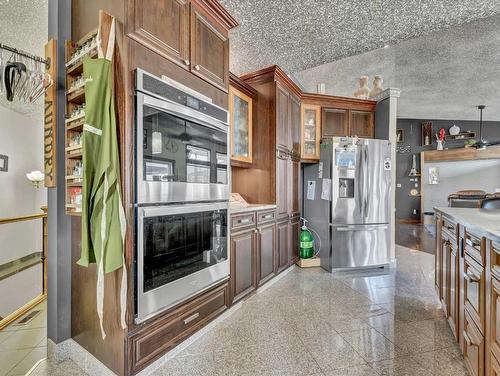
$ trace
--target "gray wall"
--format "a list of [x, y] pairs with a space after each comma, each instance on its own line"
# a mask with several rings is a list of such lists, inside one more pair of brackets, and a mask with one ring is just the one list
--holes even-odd
[[[460, 161], [446, 162], [425, 162], [425, 171], [422, 171], [422, 183], [424, 188], [423, 205], [425, 212], [432, 211], [434, 207], [439, 207], [448, 206], [447, 198], [450, 193], [461, 190], [478, 189], [490, 192], [500, 191], [500, 159], [490, 159], [488, 160]], [[428, 184], [429, 178], [428, 171], [430, 167], [438, 168], [439, 178], [439, 183], [432, 185]]]
[[[477, 121], [417, 119], [397, 119], [397, 129], [403, 129], [404, 133], [404, 142], [398, 144], [398, 146], [411, 145], [411, 153], [407, 154], [397, 153], [396, 162], [396, 174], [397, 184], [401, 184], [401, 188], [396, 188], [396, 217], [402, 219], [414, 219], [416, 220], [420, 218], [420, 198], [407, 196], [414, 186], [415, 182], [411, 182], [408, 176], [411, 167], [412, 155], [416, 153], [417, 159], [417, 164], [420, 172], [420, 152], [428, 150], [432, 150], [436, 149], [436, 143], [434, 139], [433, 145], [425, 147], [421, 146], [421, 123], [425, 121], [432, 121], [434, 133], [443, 128], [447, 131], [454, 124], [460, 127], [461, 131], [471, 130], [476, 132], [479, 139], [479, 122]], [[500, 122], [484, 122], [483, 129], [483, 138], [491, 142], [500, 141]], [[445, 148], [463, 147], [463, 142], [449, 142], [445, 144]], [[415, 215], [413, 209], [417, 210]], [[420, 185], [417, 189], [420, 191]]]
[[53, 342], [58, 343], [71, 337], [71, 249], [70, 245], [71, 235], [70, 226], [71, 218], [65, 214], [65, 162], [64, 158], [65, 94], [65, 41], [71, 39], [71, 0], [49, 0], [49, 22], [48, 39], [57, 39], [57, 60], [58, 67], [57, 88], [57, 167], [57, 187], [48, 189], [48, 297], [47, 303], [48, 311], [47, 335]]

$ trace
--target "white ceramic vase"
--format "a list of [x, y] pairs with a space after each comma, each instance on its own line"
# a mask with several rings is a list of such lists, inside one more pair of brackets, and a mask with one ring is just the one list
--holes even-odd
[[362, 99], [368, 99], [370, 94], [370, 90], [368, 86], [368, 81], [369, 77], [367, 76], [362, 76], [358, 78], [359, 86], [358, 90], [354, 93], [354, 97]]
[[369, 96], [370, 98], [374, 98], [382, 92], [383, 92], [384, 88], [382, 86], [383, 80], [381, 76], [379, 75], [375, 75], [374, 78], [373, 85], [374, 85], [372, 90], [370, 92]]

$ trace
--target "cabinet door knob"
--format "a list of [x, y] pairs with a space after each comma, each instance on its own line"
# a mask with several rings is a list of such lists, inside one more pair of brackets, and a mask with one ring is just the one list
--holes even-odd
[[196, 65], [194, 66], [195, 70], [199, 71], [200, 69], [200, 65]]
[[190, 64], [190, 60], [186, 59], [182, 61], [185, 62], [183, 63], [187, 66], [191, 65]]

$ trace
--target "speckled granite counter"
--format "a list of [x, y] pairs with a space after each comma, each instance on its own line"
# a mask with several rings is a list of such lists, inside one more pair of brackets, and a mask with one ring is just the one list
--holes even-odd
[[479, 235], [484, 236], [496, 242], [500, 242], [500, 210], [491, 210], [471, 208], [461, 208], [439, 207], [434, 210], [441, 213], [447, 217], [453, 219], [458, 223], [467, 227]]
[[275, 209], [277, 205], [273, 204], [250, 204], [249, 206], [235, 205], [230, 205], [230, 213], [233, 214], [243, 213], [247, 212], [256, 211], [268, 210]]

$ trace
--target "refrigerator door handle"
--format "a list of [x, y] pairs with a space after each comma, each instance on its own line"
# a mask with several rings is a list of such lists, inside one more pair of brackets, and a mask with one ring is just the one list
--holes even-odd
[[[342, 232], [353, 231], [369, 231], [384, 230], [388, 229], [388, 224], [374, 224], [370, 225], [350, 225], [336, 228], [336, 231]], [[330, 226], [334, 226], [331, 223]]]
[[363, 162], [364, 160], [363, 173], [363, 217], [366, 218], [368, 216], [367, 211], [368, 207], [368, 203], [369, 181], [367, 174], [368, 166], [368, 158], [369, 158], [366, 145], [364, 145], [363, 148], [363, 153], [364, 155]]

